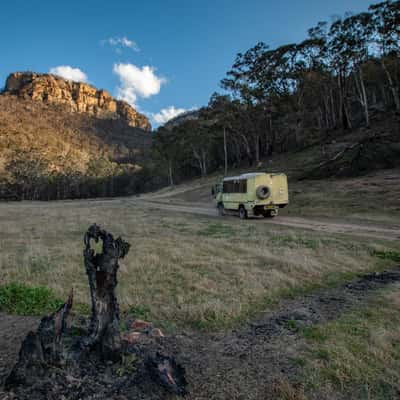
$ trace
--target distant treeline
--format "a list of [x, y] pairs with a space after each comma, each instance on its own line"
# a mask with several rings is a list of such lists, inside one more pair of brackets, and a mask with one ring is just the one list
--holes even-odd
[[118, 164], [105, 159], [94, 160], [90, 162], [88, 170], [84, 173], [66, 168], [61, 171], [52, 171], [47, 162], [30, 157], [26, 154], [22, 154], [5, 167], [9, 176], [8, 180], [0, 181], [0, 199], [7, 200], [56, 200], [67, 199], [124, 196], [149, 191], [162, 185], [148, 167], [137, 169], [128, 164]]
[[256, 165], [263, 158], [277, 152], [283, 152], [324, 141], [328, 135], [339, 134], [353, 128], [373, 125], [374, 118], [390, 113], [400, 113], [400, 1], [387, 1], [370, 6], [367, 12], [335, 19], [332, 23], [321, 22], [308, 31], [308, 37], [301, 43], [288, 44], [271, 50], [263, 41], [243, 53], [238, 54], [232, 68], [221, 82], [224, 94], [213, 93], [208, 105], [199, 111], [197, 118], [180, 119], [179, 123], [159, 128], [156, 133], [153, 147], [155, 160], [159, 162], [166, 178], [172, 184], [177, 180], [197, 175], [205, 175], [218, 168], [228, 168], [245, 164]]

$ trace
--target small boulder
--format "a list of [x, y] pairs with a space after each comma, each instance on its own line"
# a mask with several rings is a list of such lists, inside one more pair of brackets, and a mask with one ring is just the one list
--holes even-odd
[[140, 332], [130, 332], [128, 333], [123, 335], [122, 338], [125, 341], [131, 344], [137, 343], [140, 339], [142, 335]]
[[130, 328], [134, 331], [140, 331], [145, 330], [151, 328], [151, 323], [143, 320], [137, 319], [133, 321]]
[[162, 331], [159, 328], [155, 328], [151, 330], [150, 335], [154, 337], [163, 337], [165, 336]]

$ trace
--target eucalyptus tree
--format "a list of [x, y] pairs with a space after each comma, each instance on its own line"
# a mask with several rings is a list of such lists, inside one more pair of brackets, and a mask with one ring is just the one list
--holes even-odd
[[164, 127], [160, 127], [155, 133], [152, 147], [153, 151], [153, 155], [155, 159], [161, 161], [161, 164], [165, 164], [167, 169], [169, 185], [174, 186], [174, 175], [175, 167], [179, 166], [178, 159], [181, 151], [180, 142], [180, 138], [176, 136], [176, 132], [172, 128], [171, 130]]
[[400, 57], [400, 1], [386, 1], [369, 6], [369, 10], [372, 17], [371, 22], [374, 34], [374, 39], [378, 52], [378, 58], [386, 76], [396, 109], [400, 111], [399, 81], [395, 73], [391, 72], [388, 64], [392, 61], [395, 67], [399, 71]]
[[366, 125], [369, 126], [369, 105], [363, 68], [370, 57], [370, 51], [373, 35], [371, 14], [366, 12], [347, 17], [343, 20], [339, 20], [334, 23], [331, 28], [331, 38], [330, 45], [336, 56], [337, 61], [342, 73], [350, 85], [351, 84], [350, 77], [354, 79], [355, 92], [357, 100], [361, 105], [363, 109]]
[[261, 154], [260, 143], [265, 142], [265, 153], [269, 153], [273, 147], [276, 139], [276, 131], [274, 127], [274, 112], [278, 107], [280, 101], [290, 99], [290, 95], [294, 89], [293, 69], [295, 56], [295, 45], [286, 45], [272, 51], [265, 43], [261, 42], [243, 54], [239, 53], [232, 68], [221, 82], [223, 88], [231, 91], [234, 97], [240, 101], [241, 105], [238, 109], [240, 115], [246, 122], [246, 135], [243, 140], [247, 148], [251, 147], [255, 161], [259, 163]]
[[229, 158], [228, 149], [228, 134], [230, 137], [233, 132], [233, 124], [232, 124], [235, 111], [231, 101], [230, 96], [226, 95], [221, 95], [217, 93], [213, 93], [209, 101], [208, 105], [207, 112], [204, 113], [206, 118], [210, 119], [214, 128], [218, 131], [222, 130], [223, 145], [224, 159], [224, 174], [227, 175], [228, 171]]
[[348, 32], [348, 26], [342, 19], [338, 19], [331, 24], [328, 34], [328, 49], [331, 67], [337, 80], [338, 88], [338, 95], [339, 105], [338, 103], [339, 119], [344, 129], [352, 128], [350, 105], [349, 104], [349, 77], [352, 71], [353, 62], [351, 50], [351, 44], [347, 38]]

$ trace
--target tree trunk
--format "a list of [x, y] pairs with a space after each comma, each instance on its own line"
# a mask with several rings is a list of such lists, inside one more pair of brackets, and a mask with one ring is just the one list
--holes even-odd
[[364, 81], [361, 67], [359, 72], [360, 78], [360, 82], [363, 99], [364, 113], [365, 115], [366, 125], [368, 128], [370, 124], [369, 115], [368, 99]]
[[272, 113], [271, 115], [270, 113], [269, 124], [270, 135], [271, 137], [270, 144], [267, 155], [270, 156], [272, 155], [275, 147], [276, 141], [276, 137], [275, 132], [273, 129]]
[[245, 135], [243, 134], [239, 135], [241, 136], [245, 145], [246, 154], [248, 158], [249, 163], [251, 166], [252, 162], [252, 156], [250, 148], [249, 143]]
[[351, 128], [351, 121], [348, 109], [346, 102], [347, 98], [346, 93], [345, 83], [345, 79], [342, 72], [341, 71], [338, 75], [339, 97], [339, 116], [342, 123], [342, 128], [346, 130]]
[[366, 91], [361, 67], [360, 66], [358, 76], [359, 74], [359, 80], [358, 82], [357, 72], [355, 72], [354, 76], [357, 92], [358, 90], [358, 99], [363, 108], [367, 128], [369, 125], [369, 114], [368, 99]]
[[260, 140], [259, 135], [255, 135], [254, 141], [255, 153], [255, 160], [257, 165], [259, 164], [260, 160]]
[[332, 127], [335, 128], [336, 128], [337, 124], [336, 123], [336, 116], [335, 103], [334, 98], [333, 91], [331, 88], [330, 95], [331, 111]]
[[223, 131], [224, 147], [224, 175], [227, 175], [228, 169], [228, 155], [227, 146], [226, 129], [224, 125]]
[[203, 150], [201, 152], [202, 171], [202, 175], [203, 177], [207, 176], [207, 152]]
[[339, 105], [338, 109], [339, 113], [339, 120], [342, 125], [343, 128], [345, 128], [344, 106], [344, 102], [342, 84], [340, 74], [338, 76], [338, 85], [339, 91], [338, 89], [339, 99]]
[[352, 125], [350, 115], [346, 101], [345, 100], [343, 104], [344, 110], [344, 115], [345, 119], [344, 123], [345, 125], [345, 129], [352, 129]]
[[168, 170], [170, 186], [174, 186], [173, 174], [172, 165], [172, 161], [170, 160], [168, 160]]
[[323, 114], [325, 122], [325, 127], [326, 129], [330, 129], [329, 111], [329, 99], [327, 96], [323, 96], [324, 111]]
[[[120, 346], [119, 321], [119, 309], [117, 300], [115, 294], [115, 289], [117, 285], [117, 272], [119, 267], [118, 260], [123, 257], [128, 253], [130, 245], [120, 238], [114, 240], [113, 236], [100, 228], [95, 224], [88, 229], [85, 235], [84, 240], [85, 248], [83, 253], [86, 270], [89, 282], [91, 301], [92, 305], [91, 318], [88, 335], [81, 340], [81, 347], [88, 349], [98, 346], [100, 353], [106, 358], [110, 358], [117, 353]], [[92, 238], [95, 242], [102, 240], [102, 253], [96, 255], [91, 246], [91, 242]]]
[[392, 94], [394, 100], [395, 106], [397, 111], [400, 111], [400, 100], [398, 91], [394, 83], [390, 73], [386, 66], [386, 65], [382, 57], [381, 62], [381, 64], [384, 71], [387, 77]]
[[203, 169], [203, 165], [202, 158], [196, 149], [192, 146], [192, 149], [193, 155], [197, 161], [198, 163], [201, 176], [203, 176], [204, 172]]

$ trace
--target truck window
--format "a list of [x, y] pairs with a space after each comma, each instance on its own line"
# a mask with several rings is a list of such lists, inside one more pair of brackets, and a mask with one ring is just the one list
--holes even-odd
[[236, 180], [232, 181], [227, 181], [223, 182], [223, 193], [247, 193], [247, 180]]
[[231, 181], [227, 181], [223, 183], [223, 193], [233, 193], [233, 182]]

